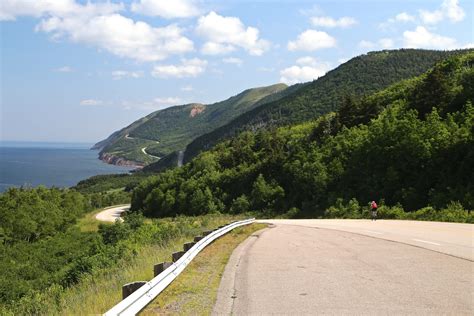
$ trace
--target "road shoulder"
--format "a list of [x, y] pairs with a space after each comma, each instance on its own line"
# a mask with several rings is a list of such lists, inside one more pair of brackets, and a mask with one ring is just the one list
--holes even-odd
[[261, 235], [273, 227], [273, 224], [271, 226], [255, 232], [251, 235], [234, 249], [224, 270], [224, 272], [218, 289], [216, 302], [212, 311], [212, 315], [231, 315], [236, 294], [235, 284], [236, 276], [242, 258], [249, 248], [251, 248]]

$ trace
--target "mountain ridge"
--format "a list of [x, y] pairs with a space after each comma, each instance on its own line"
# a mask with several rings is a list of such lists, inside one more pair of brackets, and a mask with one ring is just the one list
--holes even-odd
[[153, 112], [144, 117], [137, 120], [124, 128], [113, 133], [107, 138], [95, 144], [92, 149], [100, 150], [99, 158], [109, 163], [143, 166], [158, 159], [155, 157], [163, 157], [175, 151], [184, 150], [187, 143], [196, 137], [228, 122], [233, 118], [258, 105], [264, 100], [276, 98], [289, 87], [284, 84], [275, 84], [273, 85], [246, 89], [240, 93], [225, 100], [210, 104], [192, 103], [174, 106]]
[[[184, 163], [188, 162], [200, 152], [211, 148], [219, 142], [232, 137], [243, 131], [249, 130], [254, 131], [262, 128], [275, 127], [307, 121], [329, 112], [337, 110], [347, 96], [361, 97], [383, 89], [396, 82], [422, 74], [430, 68], [437, 62], [449, 56], [459, 54], [468, 50], [442, 51], [415, 49], [400, 49], [398, 50], [387, 50], [372, 52], [355, 57], [339, 66], [316, 80], [303, 84], [296, 90], [279, 99], [264, 104], [240, 115], [226, 124], [198, 137], [188, 144], [184, 153]], [[146, 171], [159, 171], [176, 165], [176, 155], [172, 153], [172, 157], [168, 157], [145, 167]]]

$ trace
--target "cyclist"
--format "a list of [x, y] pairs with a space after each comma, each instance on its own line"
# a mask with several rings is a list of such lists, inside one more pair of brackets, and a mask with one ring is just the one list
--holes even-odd
[[375, 221], [376, 221], [377, 217], [377, 207], [378, 207], [376, 202], [374, 201], [373, 200], [370, 204], [372, 220]]

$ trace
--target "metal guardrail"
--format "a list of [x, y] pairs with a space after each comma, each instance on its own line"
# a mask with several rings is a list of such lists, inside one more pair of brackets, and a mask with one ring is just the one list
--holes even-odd
[[134, 292], [129, 296], [120, 302], [104, 314], [105, 316], [120, 315], [134, 315], [139, 312], [162, 292], [186, 267], [193, 259], [202, 250], [213, 241], [237, 227], [247, 225], [252, 223], [256, 220], [254, 218], [232, 223], [216, 230], [205, 236], [192, 247], [179, 259], [168, 268]]

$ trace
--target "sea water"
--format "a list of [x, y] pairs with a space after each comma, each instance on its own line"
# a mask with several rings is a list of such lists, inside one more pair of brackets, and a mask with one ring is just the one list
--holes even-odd
[[11, 187], [16, 187], [25, 186], [34, 187], [39, 185], [61, 187], [69, 187], [75, 185], [79, 181], [95, 175], [104, 174], [126, 173], [133, 169], [129, 167], [123, 167], [111, 165], [104, 163], [98, 159], [98, 152], [90, 150], [91, 144], [65, 143], [9, 142], [0, 142], [0, 193]]

